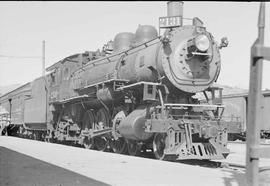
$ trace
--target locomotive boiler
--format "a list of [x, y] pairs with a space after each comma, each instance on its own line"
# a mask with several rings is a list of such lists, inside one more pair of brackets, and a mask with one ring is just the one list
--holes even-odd
[[[73, 55], [65, 58], [47, 69], [50, 73], [46, 77], [46, 92], [47, 106], [45, 110], [46, 119], [45, 124], [47, 129], [46, 140], [66, 141], [81, 144], [85, 147], [102, 151], [110, 149], [117, 153], [128, 153], [135, 156], [143, 151], [153, 150], [156, 159], [168, 159], [172, 160], [187, 159], [212, 159], [225, 158], [229, 152], [227, 148], [227, 132], [238, 132], [238, 123], [234, 121], [223, 121], [222, 116], [224, 109], [221, 98], [221, 89], [211, 86], [217, 79], [221, 68], [220, 49], [228, 44], [226, 38], [218, 45], [211, 33], [207, 31], [200, 19], [195, 17], [190, 25], [183, 25], [183, 2], [168, 2], [167, 7], [168, 12], [166, 17], [159, 18], [159, 32], [155, 27], [148, 25], [140, 25], [135, 33], [123, 32], [116, 35], [113, 41], [108, 42], [101, 51], [87, 52]], [[203, 92], [208, 104], [202, 104], [193, 96], [199, 92]]]

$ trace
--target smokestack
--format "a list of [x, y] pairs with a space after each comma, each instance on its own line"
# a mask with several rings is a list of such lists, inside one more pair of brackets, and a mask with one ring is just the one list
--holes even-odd
[[168, 2], [167, 3], [167, 16], [179, 16], [183, 17], [183, 2], [181, 1], [170, 1]]
[[45, 42], [43, 39], [42, 46], [42, 76], [45, 76]]

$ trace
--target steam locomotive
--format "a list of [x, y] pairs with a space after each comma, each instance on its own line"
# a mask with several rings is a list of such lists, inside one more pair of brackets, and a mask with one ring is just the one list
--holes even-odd
[[[96, 149], [100, 151], [105, 151], [109, 149], [117, 153], [135, 155], [139, 155], [141, 152], [151, 150], [157, 159], [166, 160], [199, 159], [219, 159], [226, 158], [230, 151], [226, 148], [228, 133], [236, 133], [240, 131], [239, 123], [235, 120], [227, 121], [223, 120], [222, 89], [210, 86], [217, 80], [221, 68], [220, 55], [220, 49], [227, 46], [228, 42], [225, 37], [219, 46], [213, 36], [208, 32], [199, 18], [193, 18], [191, 25], [183, 25], [183, 2], [167, 2], [168, 16], [159, 18], [159, 30], [165, 30], [161, 36], [155, 27], [148, 25], [140, 25], [135, 33], [125, 32], [117, 34], [113, 40], [104, 45], [102, 51], [89, 51], [69, 56], [47, 68], [48, 74], [26, 84], [0, 98], [0, 104], [6, 111], [6, 127], [1, 127], [4, 131], [47, 141], [67, 142], [81, 145], [89, 149]], [[202, 91], [208, 103], [202, 104], [193, 96]]]

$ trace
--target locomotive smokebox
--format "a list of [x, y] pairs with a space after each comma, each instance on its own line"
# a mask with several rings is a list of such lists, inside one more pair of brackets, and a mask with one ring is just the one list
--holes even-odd
[[183, 17], [183, 2], [181, 1], [169, 1], [167, 4], [167, 16], [171, 17], [172, 16], [179, 16]]

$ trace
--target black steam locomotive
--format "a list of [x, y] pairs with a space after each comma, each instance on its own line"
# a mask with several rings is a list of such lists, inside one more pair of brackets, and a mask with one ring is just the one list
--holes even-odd
[[[206, 29], [199, 18], [193, 18], [191, 25], [183, 25], [183, 2], [168, 2], [168, 16], [159, 18], [159, 30], [164, 30], [163, 34], [159, 35], [155, 27], [147, 25], [140, 25], [135, 33], [124, 32], [116, 35], [113, 41], [108, 42], [101, 51], [87, 52], [71, 55], [47, 68], [48, 74], [22, 86], [0, 98], [0, 102], [6, 113], [2, 115], [2, 124], [2, 130], [37, 139], [49, 141], [67, 142], [82, 145], [86, 148], [104, 151], [110, 149], [117, 153], [127, 153], [131, 155], [137, 155], [143, 151], [152, 150], [157, 159], [177, 160], [184, 159], [215, 159], [226, 158], [230, 151], [226, 148], [228, 132], [240, 132], [239, 123], [235, 121], [225, 121], [222, 116], [224, 109], [221, 98], [221, 89], [211, 86], [217, 79], [221, 69], [220, 54], [220, 49], [228, 44], [225, 37], [219, 46], [211, 34]], [[202, 104], [193, 96], [200, 91], [204, 93], [207, 103]]]

